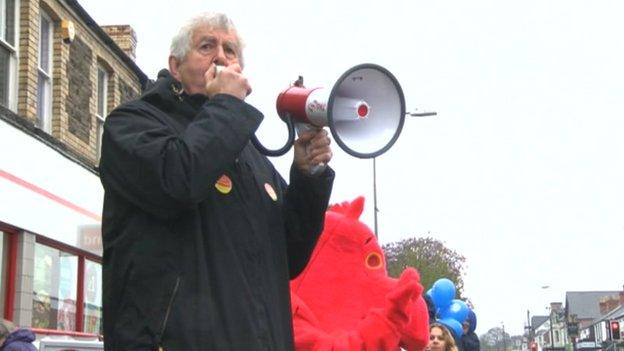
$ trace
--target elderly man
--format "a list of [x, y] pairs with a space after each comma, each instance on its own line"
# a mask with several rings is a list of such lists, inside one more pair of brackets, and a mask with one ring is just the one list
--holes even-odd
[[232, 23], [224, 14], [206, 14], [193, 19], [172, 40], [169, 70], [161, 71], [155, 85], [137, 100], [118, 107], [107, 118], [104, 129], [100, 173], [105, 192], [103, 222], [104, 341], [106, 351], [119, 350], [292, 350], [293, 340], [288, 281], [299, 274], [305, 266], [321, 231], [334, 177], [333, 171], [328, 166], [319, 174], [311, 175], [311, 166], [329, 162], [332, 155], [326, 130], [303, 132], [295, 143], [294, 159], [288, 186], [271, 164], [249, 141], [264, 116], [243, 100], [252, 90], [243, 73], [242, 43]]

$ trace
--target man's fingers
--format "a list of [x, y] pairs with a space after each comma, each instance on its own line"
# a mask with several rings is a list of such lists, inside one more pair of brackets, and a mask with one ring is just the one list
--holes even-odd
[[296, 138], [296, 143], [301, 144], [305, 144], [309, 142], [313, 139], [317, 132], [316, 130], [306, 130], [298, 135], [297, 140]]
[[304, 132], [299, 135], [299, 139], [305, 142], [309, 142], [314, 145], [322, 145], [327, 142], [325, 140], [329, 141], [328, 133], [325, 129], [320, 128], [316, 129], [311, 129]]
[[227, 68], [233, 70], [238, 73], [242, 73], [242, 69], [240, 65], [238, 64], [232, 64], [228, 66], [227, 67]]
[[310, 142], [311, 146], [314, 148], [322, 148], [330, 145], [331, 143], [331, 139], [327, 136], [326, 132], [325, 134], [320, 136], [316, 135]]
[[239, 65], [235, 64], [225, 67], [226, 66], [218, 66], [213, 62], [205, 74], [206, 88], [206, 94], [210, 97], [220, 93], [234, 96], [242, 100], [251, 92], [251, 87], [246, 77], [242, 75], [241, 68]]
[[325, 164], [329, 162], [333, 156], [333, 155], [330, 149], [329, 151], [309, 156], [309, 163], [312, 164]]

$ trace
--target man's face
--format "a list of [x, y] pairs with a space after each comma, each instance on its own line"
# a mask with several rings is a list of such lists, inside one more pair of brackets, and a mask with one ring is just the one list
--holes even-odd
[[469, 329], [470, 327], [470, 323], [466, 321], [464, 321], [462, 325], [463, 327], [463, 332], [464, 334], [468, 334]]
[[217, 65], [228, 66], [235, 63], [239, 64], [240, 52], [238, 37], [235, 31], [227, 31], [216, 29], [206, 26], [196, 27], [193, 33], [191, 47], [185, 58], [181, 62], [174, 58], [170, 58], [170, 70], [174, 78], [181, 82], [184, 89], [188, 94], [205, 94], [205, 89], [206, 83], [204, 75], [212, 63], [216, 63]]

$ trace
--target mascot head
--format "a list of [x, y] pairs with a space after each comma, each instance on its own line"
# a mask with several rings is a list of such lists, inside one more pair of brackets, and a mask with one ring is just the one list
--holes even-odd
[[[330, 207], [326, 214], [324, 230], [305, 270], [291, 282], [291, 291], [299, 297], [313, 311], [324, 330], [330, 332], [337, 330], [347, 330], [358, 324], [371, 309], [383, 306], [387, 294], [398, 284], [398, 280], [387, 276], [385, 257], [373, 233], [359, 218], [364, 208], [364, 197], [359, 197], [351, 202], [346, 202]], [[427, 308], [422, 296], [422, 286], [418, 285], [418, 291], [410, 302], [411, 319], [401, 338], [401, 343], [410, 350], [423, 350], [428, 340], [428, 321]]]

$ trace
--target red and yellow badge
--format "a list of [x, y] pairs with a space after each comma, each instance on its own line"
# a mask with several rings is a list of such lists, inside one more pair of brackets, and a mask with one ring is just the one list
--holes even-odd
[[220, 192], [223, 194], [228, 194], [232, 189], [232, 182], [231, 180], [228, 176], [224, 174], [219, 178], [215, 184], [215, 188]]
[[265, 183], [264, 186], [267, 193], [273, 201], [277, 201], [277, 195], [275, 191], [272, 186], [268, 183]]

